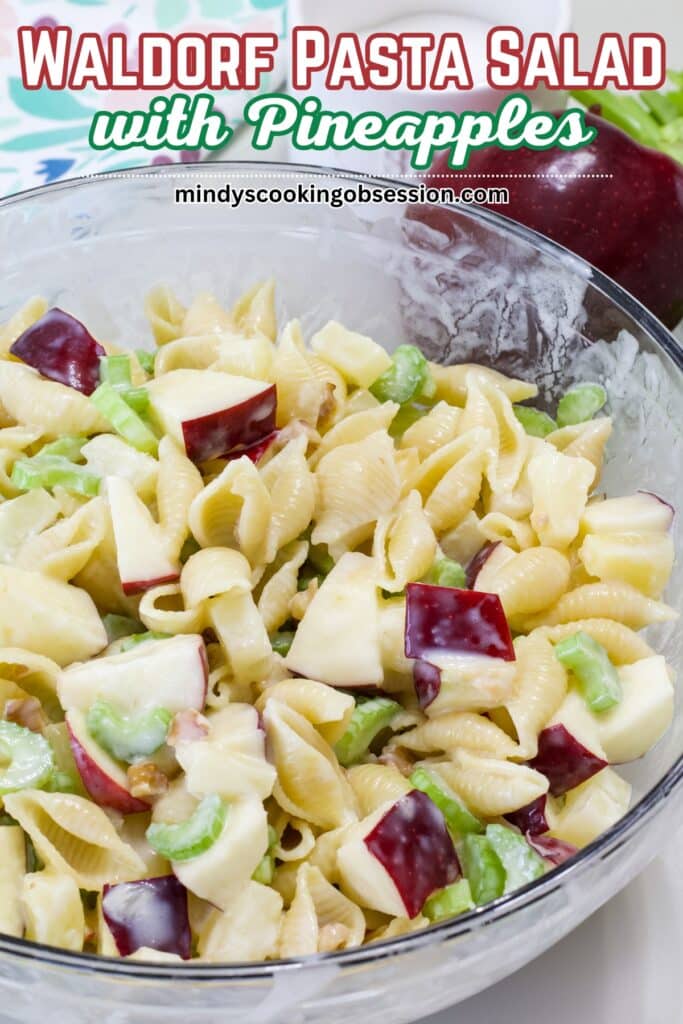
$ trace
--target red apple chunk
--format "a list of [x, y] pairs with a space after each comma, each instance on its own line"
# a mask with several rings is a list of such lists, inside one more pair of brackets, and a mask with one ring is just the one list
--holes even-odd
[[72, 316], [55, 306], [25, 331], [11, 346], [10, 353], [37, 370], [43, 377], [71, 387], [89, 396], [100, 383], [100, 357], [106, 355], [105, 349], [98, 344], [83, 324]]

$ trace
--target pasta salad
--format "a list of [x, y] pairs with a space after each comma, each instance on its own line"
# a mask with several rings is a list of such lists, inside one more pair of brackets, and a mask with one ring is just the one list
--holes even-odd
[[611, 425], [600, 385], [580, 382], [561, 398], [554, 418], [532, 405], [537, 386], [475, 364], [435, 365], [409, 344], [391, 354], [370, 338], [331, 321], [305, 341], [297, 320], [277, 329], [272, 281], [257, 285], [228, 311], [206, 293], [185, 308], [167, 288], [153, 290], [146, 303], [156, 350], [123, 351], [94, 336], [71, 314], [32, 299], [0, 331], [0, 932], [71, 950], [160, 961], [255, 961], [337, 951], [414, 931], [488, 903], [542, 876], [612, 826], [629, 808], [630, 785], [611, 767], [643, 756], [669, 726], [673, 712], [672, 672], [639, 631], [677, 616], [661, 598], [673, 564], [672, 507], [648, 492], [606, 497], [597, 488]]

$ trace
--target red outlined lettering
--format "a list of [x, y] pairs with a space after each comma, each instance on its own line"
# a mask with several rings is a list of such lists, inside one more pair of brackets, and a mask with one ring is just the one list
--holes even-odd
[[366, 43], [367, 77], [371, 81], [373, 90], [393, 90], [401, 85], [402, 77], [402, 67], [400, 57], [402, 50], [401, 36], [394, 33], [374, 33], [367, 38]]
[[295, 26], [292, 32], [291, 53], [291, 80], [292, 88], [296, 90], [310, 90], [313, 71], [321, 71], [327, 66], [329, 58], [330, 42], [329, 36], [326, 30], [320, 27], [307, 25], [308, 26]]
[[274, 66], [274, 54], [278, 45], [278, 36], [273, 33], [243, 33], [241, 37], [242, 43], [242, 88], [249, 90], [259, 88], [261, 74], [271, 72]]
[[444, 33], [440, 39], [430, 80], [430, 89], [435, 90], [443, 90], [454, 84], [458, 89], [469, 90], [474, 86], [465, 47], [460, 33]]
[[552, 35], [546, 32], [535, 32], [529, 38], [527, 51], [522, 66], [521, 76], [524, 88], [534, 88], [541, 83], [551, 89], [561, 88], [559, 84], [562, 79], [560, 64]]
[[352, 89], [360, 91], [370, 88], [370, 86], [358, 35], [354, 33], [339, 33], [335, 39], [325, 82], [326, 88], [335, 91], [339, 90], [345, 85], [349, 85]]
[[603, 33], [600, 37], [592, 73], [592, 88], [599, 89], [611, 84], [619, 90], [633, 89], [632, 78], [628, 69], [628, 59], [621, 36], [616, 33]]
[[407, 80], [403, 84], [409, 91], [420, 91], [426, 89], [427, 79], [427, 65], [426, 50], [435, 50], [436, 40], [433, 33], [407, 32], [399, 34], [403, 50], [407, 55], [406, 65], [407, 69]]
[[[630, 87], [645, 90], [653, 90], [661, 88], [665, 84], [667, 63], [666, 54], [666, 42], [660, 33], [642, 33], [636, 32], [629, 35], [629, 63], [631, 80], [635, 83]], [[640, 71], [641, 78], [636, 76], [636, 68]], [[650, 45], [649, 60], [647, 54], [647, 45]], [[653, 51], [656, 44], [658, 55]]]
[[520, 83], [520, 72], [521, 58], [524, 42], [523, 33], [516, 26], [499, 26], [488, 31], [487, 38], [487, 64], [486, 77], [487, 83], [492, 89], [503, 90], [518, 88]]
[[108, 63], [110, 70], [111, 89], [120, 90], [138, 90], [138, 75], [137, 70], [128, 70], [128, 52], [127, 48], [128, 42], [126, 35], [122, 33], [109, 33], [107, 40], [107, 49]]
[[48, 89], [60, 90], [65, 88], [67, 69], [71, 47], [72, 31], [68, 26], [49, 27], [45, 26], [37, 28], [25, 25], [20, 27], [17, 32], [22, 83], [26, 90], [37, 90], [46, 85]]
[[89, 85], [93, 85], [98, 89], [106, 89], [111, 87], [111, 76], [101, 37], [95, 33], [83, 33], [77, 37], [75, 52], [71, 64], [71, 69], [68, 81], [68, 89], [75, 91], [81, 91]]

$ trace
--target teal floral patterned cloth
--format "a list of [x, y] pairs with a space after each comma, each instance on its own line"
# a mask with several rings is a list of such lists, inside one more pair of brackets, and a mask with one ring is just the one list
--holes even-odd
[[[99, 32], [104, 40], [110, 32], [123, 32], [134, 40], [144, 31], [182, 32], [255, 31], [275, 32], [282, 37], [285, 31], [285, 0], [0, 0], [0, 195], [6, 195], [66, 177], [161, 162], [193, 162], [202, 158], [200, 151], [150, 153], [141, 147], [122, 152], [92, 150], [87, 143], [91, 118], [98, 109], [147, 109], [153, 94], [149, 92], [52, 91], [45, 88], [27, 92], [21, 84], [16, 36], [19, 25], [68, 25], [76, 32]], [[246, 96], [228, 91], [217, 94], [216, 103], [234, 126], [239, 122]], [[281, 66], [261, 81], [264, 92], [277, 87], [284, 76]], [[136, 56], [134, 42], [130, 48], [132, 62]]]

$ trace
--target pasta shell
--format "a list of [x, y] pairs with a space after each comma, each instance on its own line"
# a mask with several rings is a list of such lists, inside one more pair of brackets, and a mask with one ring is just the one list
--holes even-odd
[[249, 880], [224, 911], [214, 911], [209, 914], [198, 935], [197, 947], [200, 959], [209, 962], [238, 962], [262, 960], [276, 956], [282, 915], [282, 897], [271, 888]]
[[257, 606], [267, 632], [270, 634], [280, 628], [289, 617], [291, 600], [298, 593], [298, 572], [306, 559], [308, 552], [308, 543], [299, 542], [286, 549], [287, 554], [283, 562], [268, 579], [262, 587]]
[[266, 561], [272, 561], [279, 549], [300, 536], [309, 526], [316, 505], [316, 483], [306, 461], [307, 437], [301, 436], [290, 442], [270, 460], [261, 472], [261, 477], [269, 491], [271, 510], [265, 556]]
[[386, 431], [377, 431], [361, 441], [340, 446], [329, 452], [319, 463], [315, 474], [318, 486], [318, 502], [312, 539], [313, 543], [327, 543], [334, 558], [338, 557], [347, 547], [354, 546], [370, 536], [374, 525], [379, 517], [390, 512], [398, 500], [401, 484], [395, 460], [393, 443]]
[[353, 697], [330, 686], [308, 679], [297, 678], [283, 680], [266, 688], [257, 702], [257, 707], [262, 711], [270, 700], [275, 700], [290, 707], [316, 727], [325, 740], [332, 746], [344, 733], [355, 706]]
[[281, 929], [279, 953], [281, 957], [294, 957], [349, 948], [361, 944], [365, 933], [365, 919], [361, 909], [327, 881], [317, 868], [304, 863], [298, 870], [295, 895], [290, 908], [285, 914]]
[[315, 467], [326, 454], [339, 446], [356, 443], [365, 439], [378, 431], [388, 429], [399, 408], [398, 403], [388, 402], [380, 404], [373, 398], [373, 405], [369, 408], [348, 414], [324, 434], [317, 449], [309, 460], [311, 468]]
[[612, 433], [612, 420], [608, 417], [602, 417], [579, 424], [565, 427], [552, 432], [544, 439], [568, 456], [586, 459], [594, 466], [595, 472], [590, 486], [595, 487], [599, 481], [603, 463], [605, 447]]
[[355, 766], [348, 770], [347, 775], [350, 784], [356, 797], [362, 819], [371, 814], [384, 804], [393, 803], [411, 791], [413, 787], [409, 781], [399, 770], [392, 766], [375, 763], [368, 763]]
[[195, 298], [184, 314], [177, 337], [192, 335], [204, 335], [214, 333], [220, 334], [226, 330], [231, 330], [234, 325], [232, 317], [218, 302], [215, 296], [208, 292], [201, 292]]
[[679, 616], [675, 610], [664, 603], [650, 599], [628, 583], [616, 581], [588, 583], [566, 593], [547, 611], [525, 622], [525, 629], [530, 630], [542, 625], [556, 625], [583, 619], [612, 619], [634, 630], [642, 629], [653, 624], [673, 621]]
[[148, 589], [142, 596], [138, 610], [139, 618], [148, 630], [174, 635], [201, 632], [206, 623], [206, 611], [203, 605], [185, 607], [180, 584], [166, 584]]
[[169, 287], [161, 285], [152, 289], [146, 297], [144, 305], [145, 314], [150, 324], [155, 341], [159, 345], [164, 345], [180, 336], [182, 324], [185, 314], [185, 309]]
[[454, 755], [452, 762], [439, 764], [439, 771], [475, 815], [492, 818], [510, 813], [534, 801], [548, 791], [548, 779], [538, 772], [524, 765], [475, 755], [465, 750], [459, 750]]
[[275, 308], [275, 281], [271, 278], [265, 281], [257, 283], [243, 295], [238, 300], [231, 311], [232, 320], [239, 329], [249, 336], [261, 334], [273, 342], [277, 336], [277, 322]]
[[4, 797], [5, 809], [15, 818], [30, 837], [38, 854], [47, 867], [59, 873], [65, 873], [72, 877], [80, 888], [90, 891], [100, 890], [104, 884], [132, 880], [140, 877], [145, 868], [144, 863], [133, 848], [121, 841], [114, 827], [103, 810], [87, 799], [71, 794], [24, 790]]
[[456, 436], [461, 415], [460, 409], [441, 400], [427, 413], [421, 417], [403, 433], [400, 443], [401, 448], [416, 448], [421, 460], [426, 458], [453, 440]]
[[[353, 793], [330, 747], [307, 720], [296, 711], [279, 701], [270, 699], [267, 703], [263, 713], [270, 751], [278, 773], [274, 794], [279, 805], [290, 813], [324, 829], [331, 829], [355, 820], [356, 812]], [[315, 786], [311, 786], [311, 778], [316, 780]]]
[[375, 531], [373, 545], [373, 555], [378, 565], [378, 582], [383, 589], [394, 592], [402, 591], [408, 582], [421, 579], [428, 571], [433, 563], [437, 547], [436, 536], [423, 510], [419, 492], [411, 491], [394, 512], [379, 519]]
[[585, 632], [605, 648], [611, 661], [616, 665], [631, 664], [636, 661], [653, 656], [654, 652], [646, 642], [636, 633], [623, 624], [610, 619], [594, 618], [592, 619], [581, 619], [570, 623], [553, 626], [541, 627], [535, 631], [540, 635], [545, 636], [551, 643], [555, 644], [579, 631]]
[[167, 540], [170, 557], [176, 560], [189, 533], [188, 519], [193, 500], [203, 491], [203, 480], [198, 470], [171, 437], [165, 436], [159, 443], [159, 465], [157, 485], [157, 503], [159, 523]]
[[418, 490], [423, 497], [426, 516], [437, 535], [458, 525], [473, 508], [479, 496], [486, 459], [486, 446], [490, 435], [486, 431], [475, 429], [464, 434], [435, 452], [422, 463], [410, 485]]
[[489, 383], [503, 392], [511, 402], [516, 403], [538, 395], [538, 387], [533, 383], [508, 377], [499, 372], [477, 364], [465, 363], [447, 366], [431, 363], [430, 367], [437, 391], [437, 396], [452, 404], [461, 406], [465, 404], [472, 384], [482, 382]]
[[65, 435], [88, 435], [109, 430], [109, 425], [86, 396], [73, 388], [42, 378], [30, 367], [14, 362], [0, 362], [0, 404], [19, 425], [33, 429], [48, 440], [57, 439]]
[[246, 455], [229, 462], [218, 476], [194, 498], [189, 508], [189, 526], [195, 538], [205, 548], [237, 546], [253, 565], [262, 557], [273, 510], [270, 495], [253, 462]]
[[416, 728], [401, 734], [396, 738], [395, 743], [400, 747], [424, 753], [444, 752], [449, 754], [462, 747], [480, 755], [503, 759], [515, 756], [518, 752], [517, 745], [505, 732], [484, 716], [468, 712], [452, 712], [426, 720]]
[[499, 595], [507, 618], [531, 614], [554, 604], [566, 590], [569, 584], [570, 566], [566, 557], [552, 548], [532, 547], [518, 553], [504, 563], [487, 583], [487, 589]]
[[47, 575], [68, 582], [84, 568], [103, 539], [106, 531], [107, 515], [104, 499], [96, 498], [84, 505], [70, 516], [39, 534], [26, 540], [17, 553], [14, 563], [19, 567], [41, 572]]
[[24, 931], [24, 922], [20, 896], [22, 883], [26, 870], [26, 850], [25, 837], [21, 827], [14, 825], [7, 825], [0, 828], [0, 929], [3, 934], [21, 938]]
[[156, 377], [176, 369], [207, 369], [213, 365], [218, 357], [221, 334], [209, 334], [186, 337], [179, 337], [167, 343], [160, 349], [155, 358], [154, 369]]
[[[561, 705], [567, 692], [567, 672], [555, 656], [553, 647], [548, 640], [536, 631], [527, 637], [518, 637], [514, 642], [516, 657], [516, 692], [514, 697], [506, 702], [505, 709], [515, 731], [519, 744], [519, 751], [505, 756], [516, 756], [526, 760], [535, 757], [538, 748], [537, 739], [539, 734]], [[490, 714], [495, 721], [498, 713], [494, 711]]]

